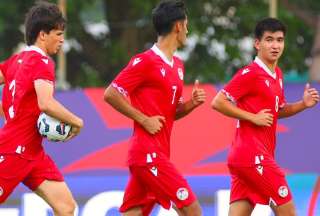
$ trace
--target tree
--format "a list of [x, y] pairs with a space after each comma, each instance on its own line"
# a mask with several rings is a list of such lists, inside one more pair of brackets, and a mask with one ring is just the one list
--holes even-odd
[[314, 29], [315, 34], [312, 47], [310, 50], [311, 62], [309, 69], [310, 79], [314, 81], [320, 81], [320, 12], [319, 14], [320, 6], [319, 1], [305, 0], [303, 4], [299, 1], [280, 0], [284, 7], [291, 12], [303, 22], [307, 26], [311, 29]]
[[[137, 0], [78, 0], [76, 1], [67, 1], [67, 16], [68, 22], [67, 26], [66, 43], [70, 47], [66, 49], [67, 59], [67, 80], [74, 86], [106, 86], [126, 64], [132, 55], [150, 48], [156, 39], [156, 35], [153, 29], [151, 19], [151, 10], [159, 0], [152, 0], [145, 1]], [[185, 82], [192, 83], [197, 77], [203, 82], [223, 82], [230, 78], [236, 70], [251, 61], [255, 55], [253, 47], [253, 29], [257, 21], [268, 16], [268, 0], [205, 0], [199, 1], [185, 0], [188, 9], [189, 29], [189, 44], [178, 53], [185, 59], [186, 71]], [[294, 15], [292, 8], [298, 0], [287, 1], [281, 0], [282, 4], [279, 10], [279, 17], [288, 27], [286, 50], [280, 63], [284, 71], [296, 71], [302, 74], [306, 73], [309, 66], [310, 54], [314, 38], [315, 23], [306, 25], [306, 21]], [[3, 59], [9, 56], [23, 40], [22, 26], [25, 12], [33, 4], [34, 0], [16, 1], [12, 2], [0, 1], [0, 8], [0, 58]], [[306, 0], [308, 6], [306, 10], [314, 7], [314, 18], [320, 6], [320, 2], [316, 1]], [[97, 34], [92, 30], [97, 25], [105, 30]], [[319, 49], [314, 48], [314, 54]], [[315, 43], [314, 47], [320, 46]], [[22, 14], [16, 17], [15, 14]]]

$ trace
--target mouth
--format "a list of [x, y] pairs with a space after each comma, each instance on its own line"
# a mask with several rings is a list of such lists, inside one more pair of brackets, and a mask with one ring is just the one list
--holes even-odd
[[279, 52], [278, 51], [275, 51], [271, 52], [271, 55], [274, 56], [278, 56], [279, 54]]

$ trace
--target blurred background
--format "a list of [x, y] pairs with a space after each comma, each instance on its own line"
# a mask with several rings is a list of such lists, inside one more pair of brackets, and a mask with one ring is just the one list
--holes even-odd
[[[187, 178], [198, 197], [204, 210], [204, 215], [227, 215], [230, 181], [226, 164], [226, 158], [234, 133], [235, 121], [212, 111], [209, 104], [213, 97], [238, 69], [252, 61], [255, 55], [253, 47], [253, 29], [257, 21], [268, 16], [277, 17], [285, 23], [288, 28], [285, 51], [279, 63], [284, 72], [287, 101], [295, 101], [301, 98], [305, 83], [310, 82], [320, 90], [320, 1], [305, 0], [185, 0], [188, 9], [189, 31], [187, 45], [176, 53], [185, 61], [186, 72], [184, 97], [189, 98], [194, 80], [198, 78], [209, 95], [206, 104], [184, 119], [178, 121], [174, 128], [172, 138], [172, 160], [178, 168]], [[117, 113], [102, 101], [104, 89], [129, 60], [131, 56], [150, 48], [157, 39], [151, 21], [151, 10], [160, 1], [156, 0], [58, 0], [53, 2], [58, 3], [68, 20], [65, 43], [63, 49], [55, 58], [57, 65], [57, 99], [85, 119], [85, 127], [79, 136], [67, 143], [44, 143], [46, 149], [62, 170], [79, 206], [76, 216], [90, 216], [121, 215], [116, 211], [121, 203], [128, 176], [126, 165], [126, 158], [132, 122]], [[320, 208], [318, 204], [318, 194], [320, 187], [318, 176], [320, 169], [318, 138], [319, 106], [290, 119], [281, 120], [278, 129], [278, 144], [276, 156], [280, 165], [286, 172], [297, 205], [298, 215], [320, 215]], [[31, 0], [0, 1], [0, 62], [25, 46], [24, 41], [24, 15], [35, 1]], [[45, 204], [23, 186], [19, 186], [7, 203], [0, 208], [0, 215], [9, 216], [42, 216], [53, 215]], [[264, 216], [272, 215], [268, 206], [258, 206], [253, 215]], [[156, 208], [152, 215], [156, 216], [175, 215], [174, 212]], [[0, 118], [1, 125], [4, 120]]]

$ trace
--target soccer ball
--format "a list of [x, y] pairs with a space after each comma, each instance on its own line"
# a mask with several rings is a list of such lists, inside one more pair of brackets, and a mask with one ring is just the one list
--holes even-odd
[[64, 141], [67, 137], [71, 129], [71, 126], [67, 124], [63, 123], [56, 119], [47, 115], [48, 114], [42, 113], [41, 113], [38, 118], [37, 123], [37, 127], [39, 132], [41, 136], [46, 137], [48, 140], [56, 142], [60, 141]]

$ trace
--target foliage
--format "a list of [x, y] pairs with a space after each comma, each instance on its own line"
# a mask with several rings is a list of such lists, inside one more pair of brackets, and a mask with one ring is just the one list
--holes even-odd
[[[151, 46], [156, 39], [151, 22], [151, 11], [158, 1], [154, 0], [143, 1], [139, 0], [78, 0], [74, 1], [67, 1], [67, 43], [71, 46], [67, 51], [67, 80], [74, 86], [98, 86], [105, 85], [113, 79], [116, 75], [126, 64], [132, 55], [145, 50]], [[188, 8], [189, 31], [190, 45], [180, 51], [187, 56], [186, 61], [186, 82], [193, 82], [196, 77], [203, 82], [219, 82], [227, 80], [237, 69], [251, 61], [254, 55], [252, 47], [252, 32], [256, 22], [268, 15], [268, 1], [254, 0], [185, 0]], [[313, 40], [314, 28], [307, 28], [302, 20], [293, 15], [288, 9], [280, 5], [279, 10], [279, 17], [288, 27], [286, 50], [280, 64], [285, 71], [294, 70], [304, 74], [307, 69]], [[1, 42], [0, 51], [0, 58], [3, 59], [9, 56], [23, 40], [23, 34], [22, 30], [24, 15], [34, 1], [30, 0], [18, 1], [20, 0], [10, 1], [0, 1], [0, 38]], [[305, 0], [303, 9], [316, 13], [316, 9], [320, 9], [320, 1]], [[92, 33], [90, 28], [96, 24], [104, 24], [105, 31], [97, 35]]]

